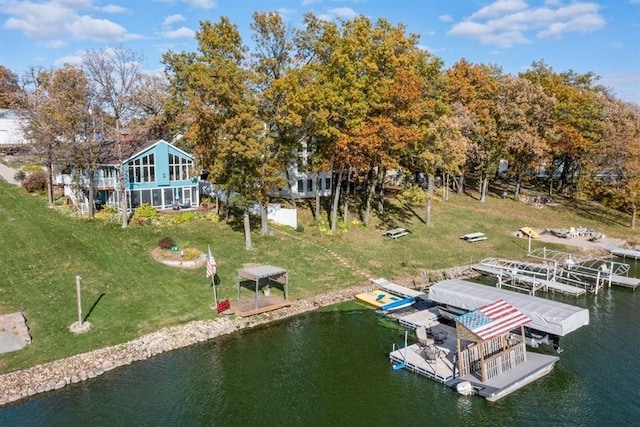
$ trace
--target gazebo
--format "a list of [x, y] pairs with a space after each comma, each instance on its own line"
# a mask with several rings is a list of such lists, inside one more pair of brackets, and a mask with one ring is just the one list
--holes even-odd
[[[526, 362], [526, 349], [524, 341], [524, 326], [532, 321], [529, 318], [504, 300], [500, 299], [485, 305], [474, 311], [456, 317], [457, 350], [458, 354], [458, 369], [460, 376], [480, 371], [481, 382], [485, 382], [513, 368]], [[519, 342], [509, 336], [511, 331], [519, 328], [523, 340]], [[461, 343], [462, 340], [470, 342], [463, 350]]]
[[258, 265], [240, 268], [237, 272], [237, 285], [238, 293], [237, 298], [240, 299], [241, 285], [242, 279], [255, 281], [255, 309], [258, 309], [258, 294], [261, 283], [267, 286], [270, 280], [282, 284], [284, 287], [284, 295], [285, 299], [288, 299], [288, 274], [286, 269], [269, 265]]

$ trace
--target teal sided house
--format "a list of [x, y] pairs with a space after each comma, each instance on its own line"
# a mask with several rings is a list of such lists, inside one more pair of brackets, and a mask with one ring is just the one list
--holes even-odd
[[[172, 209], [197, 207], [199, 203], [198, 176], [194, 174], [194, 160], [191, 155], [164, 140], [155, 140], [136, 145], [123, 142], [120, 149], [126, 158], [122, 162], [122, 169], [115, 154], [118, 150], [114, 143], [104, 145], [100, 151], [100, 165], [94, 177], [96, 203], [120, 208], [120, 185], [124, 184], [128, 209], [134, 209], [145, 203], [160, 209]], [[85, 171], [80, 174], [71, 172], [58, 175], [57, 182], [64, 187], [65, 195], [82, 208], [87, 209], [88, 198], [89, 174]], [[123, 179], [119, 179], [119, 170], [125, 171]]]

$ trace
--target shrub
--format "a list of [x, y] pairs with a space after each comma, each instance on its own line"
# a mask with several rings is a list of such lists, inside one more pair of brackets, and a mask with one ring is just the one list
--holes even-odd
[[26, 177], [26, 173], [21, 169], [14, 174], [14, 179], [19, 182], [22, 182]]
[[147, 203], [143, 203], [143, 204], [136, 208], [134, 213], [135, 217], [140, 218], [145, 218], [149, 220], [156, 218], [159, 216], [158, 210], [154, 207]]
[[162, 249], [170, 249], [176, 245], [176, 243], [171, 237], [167, 236], [165, 236], [158, 241], [158, 246]]
[[47, 186], [47, 177], [45, 172], [37, 172], [29, 175], [22, 181], [22, 185], [25, 190], [30, 193], [38, 192], [43, 194], [46, 190]]
[[194, 260], [200, 257], [202, 253], [201, 251], [195, 248], [187, 247], [189, 248], [184, 249], [184, 253], [183, 258], [186, 260]]
[[30, 164], [23, 166], [23, 170], [30, 174], [44, 172], [42, 166], [34, 164]]

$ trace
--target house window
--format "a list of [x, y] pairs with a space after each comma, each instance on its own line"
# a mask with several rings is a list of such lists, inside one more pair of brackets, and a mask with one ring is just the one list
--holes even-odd
[[154, 155], [152, 152], [151, 154], [144, 156], [140, 158], [136, 159], [129, 164], [129, 178], [130, 182], [135, 183], [155, 182], [155, 168]]
[[300, 194], [304, 192], [304, 181], [302, 180], [298, 180], [297, 183], [297, 189], [299, 194]]
[[162, 198], [161, 189], [156, 189], [152, 190], [152, 205], [155, 207], [161, 207], [162, 205]]
[[164, 206], [171, 206], [173, 203], [174, 199], [173, 190], [169, 188], [165, 188], [164, 190], [163, 188], [164, 202]]
[[130, 194], [130, 200], [131, 208], [136, 208], [140, 206], [140, 195], [139, 191], [132, 191]]
[[330, 190], [331, 188], [331, 178], [327, 177], [326, 179], [325, 177], [325, 188], [326, 190]]
[[142, 190], [141, 193], [141, 200], [143, 204], [145, 203], [151, 205], [151, 190]]
[[184, 180], [189, 180], [189, 169], [193, 166], [193, 162], [185, 158], [173, 154], [169, 154], [169, 177], [171, 181]]

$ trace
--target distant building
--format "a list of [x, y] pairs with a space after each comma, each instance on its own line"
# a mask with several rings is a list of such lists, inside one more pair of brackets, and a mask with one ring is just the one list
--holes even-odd
[[20, 121], [20, 117], [14, 110], [0, 109], [0, 145], [3, 146], [28, 144], [28, 142], [23, 132]]

